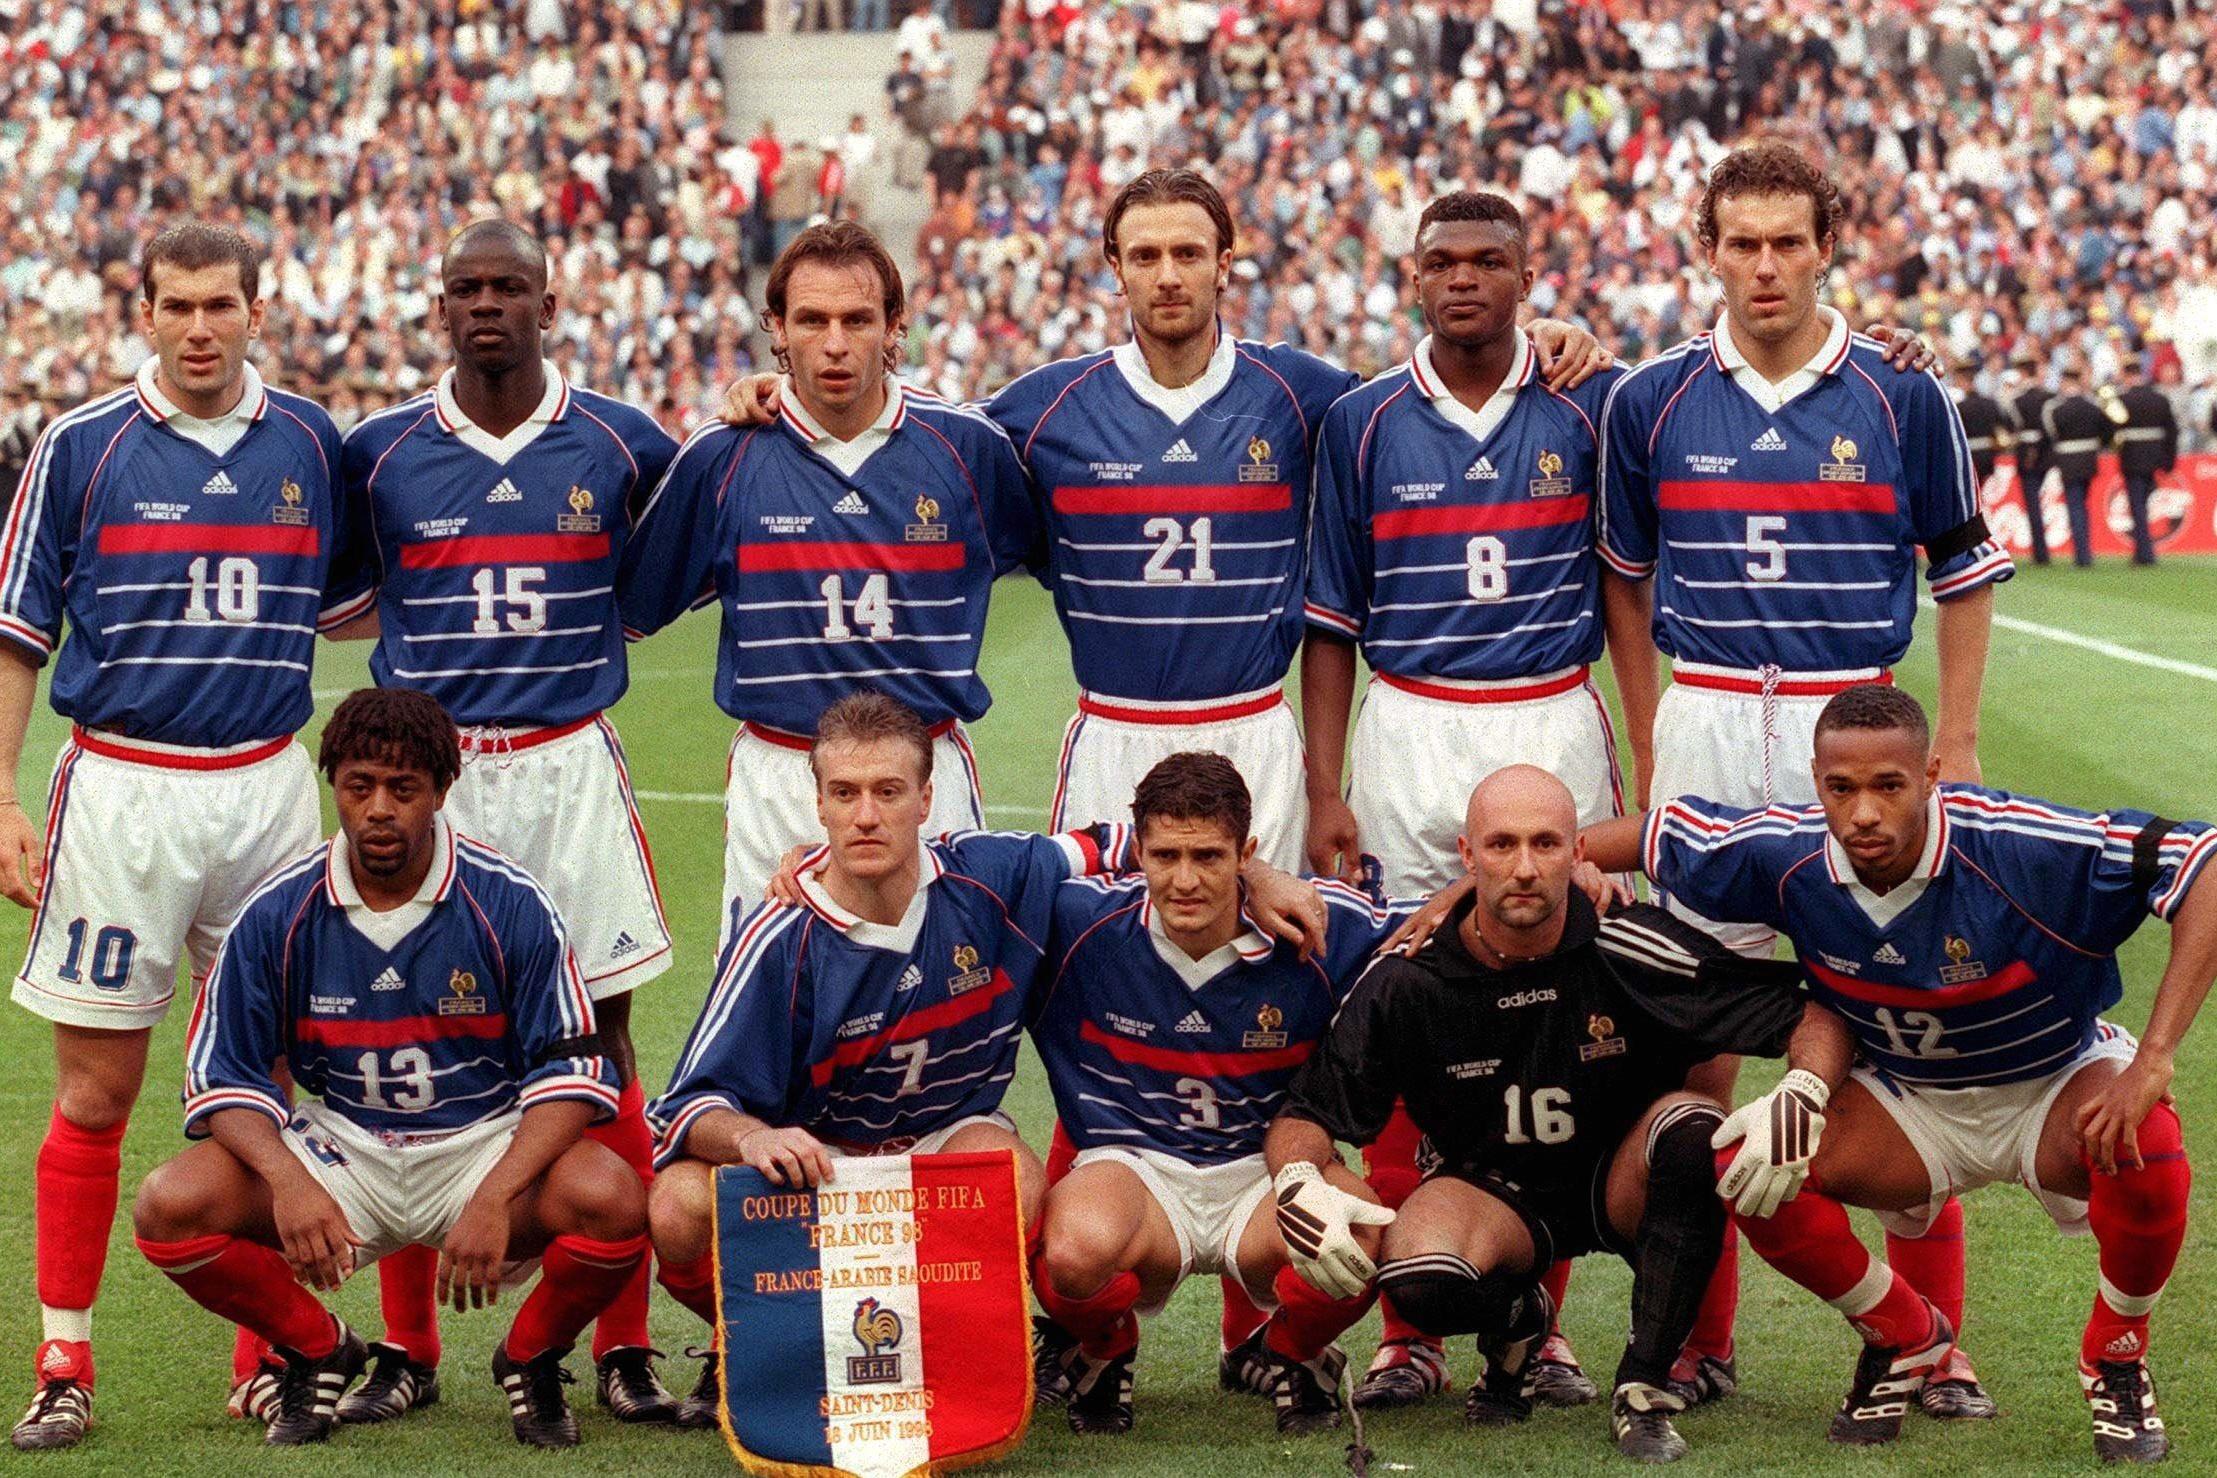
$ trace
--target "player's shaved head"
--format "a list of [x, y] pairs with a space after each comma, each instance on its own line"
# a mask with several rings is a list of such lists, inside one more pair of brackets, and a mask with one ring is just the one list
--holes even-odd
[[1528, 959], [1552, 952], [1559, 945], [1578, 847], [1576, 802], [1567, 786], [1549, 771], [1530, 765], [1511, 765], [1491, 773], [1474, 790], [1467, 805], [1465, 834], [1457, 841], [1461, 859], [1476, 882], [1476, 902], [1464, 926], [1464, 942], [1479, 958]]
[[441, 262], [442, 280], [451, 279], [461, 258], [472, 254], [498, 252], [511, 256], [523, 265], [542, 291], [549, 279], [549, 266], [544, 247], [533, 233], [518, 223], [501, 218], [482, 218], [465, 224], [450, 237]]
[[1516, 764], [1492, 772], [1473, 789], [1466, 810], [1466, 836], [1475, 840], [1492, 828], [1506, 824], [1527, 825], [1538, 821], [1551, 824], [1574, 836], [1577, 831], [1576, 801], [1567, 785], [1552, 773], [1531, 764]]

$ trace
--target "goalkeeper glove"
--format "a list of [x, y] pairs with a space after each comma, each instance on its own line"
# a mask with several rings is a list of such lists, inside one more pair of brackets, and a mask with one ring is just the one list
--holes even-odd
[[1375, 1276], [1376, 1265], [1356, 1242], [1351, 1230], [1355, 1225], [1383, 1226], [1395, 1220], [1395, 1212], [1342, 1191], [1324, 1181], [1319, 1165], [1301, 1160], [1284, 1166], [1274, 1178], [1277, 1223], [1298, 1274], [1334, 1299], [1357, 1297]]
[[1768, 1217], [1797, 1194], [1806, 1180], [1826, 1121], [1822, 1112], [1829, 1100], [1829, 1090], [1821, 1079], [1804, 1069], [1790, 1070], [1772, 1092], [1743, 1106], [1729, 1115], [1712, 1138], [1712, 1148], [1721, 1149], [1741, 1140], [1741, 1148], [1719, 1182], [1718, 1191], [1742, 1215]]

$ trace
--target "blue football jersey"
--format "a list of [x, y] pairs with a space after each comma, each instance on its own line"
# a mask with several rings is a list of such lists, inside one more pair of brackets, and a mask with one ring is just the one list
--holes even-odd
[[657, 1164], [683, 1156], [686, 1138], [701, 1116], [719, 1107], [810, 1132], [827, 1143], [861, 1150], [901, 1143], [997, 1108], [1013, 1074], [1021, 1026], [1043, 961], [1056, 891], [1064, 881], [1121, 860], [1129, 845], [1125, 828], [1100, 826], [1059, 836], [954, 833], [925, 845], [921, 882], [903, 922], [890, 927], [857, 919], [809, 881], [806, 905], [763, 904], [731, 932], [714, 986], [664, 1092], [648, 1110], [658, 1136]]
[[791, 398], [777, 423], [748, 429], [714, 423], [687, 440], [642, 514], [623, 557], [618, 588], [627, 633], [635, 639], [665, 627], [688, 609], [720, 599], [723, 617], [714, 697], [731, 717], [795, 735], [812, 735], [822, 710], [861, 685], [877, 686], [931, 722], [982, 717], [991, 697], [977, 670], [992, 581], [1026, 563], [1035, 534], [1028, 486], [1008, 438], [985, 417], [895, 384], [889, 397], [882, 444], [850, 475], [819, 453]]
[[617, 570], [632, 511], [665, 473], [677, 446], [643, 411], [567, 384], [550, 363], [546, 396], [533, 415], [503, 439], [470, 424], [453, 395], [451, 370], [428, 392], [361, 422], [346, 436], [341, 453], [342, 480], [365, 519], [378, 562], [380, 637], [370, 661], [377, 683], [428, 691], [461, 725], [542, 726], [570, 723], [612, 707], [627, 688], [625, 647], [615, 594]]
[[1424, 339], [1410, 361], [1343, 398], [1326, 417], [1317, 460], [1307, 611], [1309, 625], [1358, 642], [1372, 670], [1398, 677], [1488, 681], [1539, 676], [1592, 662], [1603, 648], [1593, 538], [1598, 406], [1616, 372], [1564, 396], [1541, 384], [1530, 343], [1520, 333], [1517, 354], [1500, 393], [1508, 408], [1483, 432], [1467, 408], [1439, 403], [1443, 394]]
[[1221, 333], [1210, 368], [1196, 384], [1169, 392], [1154, 384], [1135, 343], [1047, 366], [1008, 384], [985, 408], [1016, 445], [1042, 499], [1048, 545], [1045, 575], [1066, 633], [1078, 682], [1093, 695], [1156, 702], [1196, 702], [1241, 695], [1281, 685], [1299, 642], [1303, 549], [1312, 446], [1326, 408], [1357, 382], [1353, 375], [1292, 347], [1243, 342]]
[[55, 419], [37, 440], [0, 538], [0, 632], [41, 662], [61, 644], [50, 693], [55, 710], [85, 726], [161, 743], [210, 749], [291, 735], [312, 713], [310, 676], [315, 635], [367, 609], [369, 576], [335, 485], [340, 440], [326, 412], [306, 399], [268, 388], [248, 366], [245, 434], [222, 456], [166, 426], [150, 362], [135, 383]]
[[1218, 1164], [1260, 1153], [1268, 1124], [1362, 968], [1402, 917], [1334, 879], [1316, 881], [1329, 909], [1324, 955], [1301, 961], [1294, 946], [1253, 926], [1216, 953], [1196, 962], [1158, 932], [1143, 878], [1115, 882], [1079, 878], [1062, 887], [1054, 907], [1055, 968], [1032, 1029], [1062, 1124], [1077, 1147], [1124, 1146], [1157, 1151], [1195, 1164]]
[[1700, 336], [1625, 375], [1610, 395], [1603, 420], [1601, 553], [1627, 579], [1655, 578], [1656, 645], [1677, 659], [1746, 670], [1775, 666], [1789, 672], [1856, 673], [1892, 667], [1911, 641], [1918, 546], [1929, 551], [1929, 592], [1943, 602], [2011, 576], [2014, 566], [1984, 527], [1969, 447], [1953, 400], [1934, 375], [1891, 368], [1877, 342], [1850, 333], [1835, 313], [1834, 336], [1809, 388], [1770, 412], [1735, 381], [1715, 333]]
[[2052, 1074], [2074, 1059], [2093, 1038], [2100, 1013], [2121, 999], [2116, 951], [2150, 913], [2167, 920], [2217, 849], [2217, 828], [2123, 809], [2096, 814], [1977, 787], [1938, 786], [1930, 809], [1926, 849], [1911, 880], [1878, 897], [1857, 883], [1848, 855], [1830, 838], [1821, 806], [1743, 810], [1685, 797], [1651, 810], [1642, 834], [1644, 868], [1656, 883], [1707, 917], [1767, 924], [1792, 939], [1815, 995], [1850, 1024], [1865, 1059], [1903, 1084], [1947, 1088], [2009, 1083]]
[[617, 1111], [617, 1076], [599, 1044], [592, 1003], [553, 906], [531, 876], [495, 850], [453, 833], [443, 820], [424, 895], [429, 912], [388, 951], [372, 941], [351, 921], [338, 875], [349, 866], [343, 836], [278, 871], [248, 900], [219, 951], [188, 1028], [184, 1097], [186, 1134], [206, 1136], [209, 1116], [226, 1108], [254, 1108], [283, 1126], [291, 1115], [272, 1068], [282, 1058], [296, 1086], [368, 1132], [415, 1134], [459, 1129], [532, 1104], [567, 1099], [588, 1102], [602, 1119]]

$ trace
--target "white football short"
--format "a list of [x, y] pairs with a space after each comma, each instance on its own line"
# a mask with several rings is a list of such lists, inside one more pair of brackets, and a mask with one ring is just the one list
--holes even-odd
[[[1734, 807], [1807, 806], [1818, 800], [1812, 770], [1815, 724], [1829, 698], [1854, 683], [1884, 680], [1880, 669], [1817, 673], [1757, 672], [1676, 662], [1672, 682], [1661, 695], [1654, 727], [1654, 772], [1649, 794], [1653, 805], [1687, 795]], [[1663, 901], [1674, 912], [1738, 953], [1756, 958], [1771, 957], [1776, 933], [1765, 926], [1709, 920], [1667, 897]]]
[[[1236, 1275], [1239, 1242], [1256, 1209], [1271, 1192], [1271, 1177], [1262, 1154], [1216, 1165], [1194, 1164], [1156, 1150], [1109, 1145], [1080, 1151], [1072, 1163], [1072, 1170], [1099, 1163], [1117, 1164], [1133, 1172], [1167, 1216], [1180, 1250], [1180, 1281], [1193, 1275]], [[1165, 1307], [1165, 1301], [1140, 1306], [1139, 1312], [1152, 1316]]]
[[869, 1147], [842, 1145], [824, 1139], [825, 1150], [834, 1158], [869, 1158], [899, 1154], [923, 1155], [941, 1153], [953, 1138], [970, 1129], [982, 1127], [998, 1128], [1017, 1138], [1021, 1137], [1012, 1118], [999, 1110], [983, 1114], [967, 1116], [943, 1127], [919, 1136], [899, 1138]]
[[1352, 740], [1350, 800], [1363, 850], [1379, 858], [1386, 894], [1396, 899], [1428, 896], [1464, 873], [1457, 847], [1473, 788], [1490, 773], [1512, 764], [1532, 764], [1553, 773], [1572, 790], [1581, 827], [1621, 815], [1622, 801], [1612, 727], [1602, 698], [1582, 667], [1528, 679], [1483, 683], [1375, 676], [1366, 691]]
[[1281, 689], [1275, 688], [1204, 704], [1156, 704], [1083, 695], [1064, 736], [1049, 830], [1058, 832], [1096, 822], [1131, 824], [1133, 793], [1150, 768], [1174, 753], [1211, 750], [1231, 760], [1248, 786], [1252, 804], [1252, 829], [1259, 858], [1293, 874], [1306, 871], [1305, 842], [1308, 819], [1304, 747], [1300, 726]]
[[[727, 767], [723, 908], [718, 944], [719, 958], [736, 920], [742, 919], [759, 901], [787, 852], [796, 846], [823, 841], [823, 829], [817, 815], [808, 740], [748, 723], [741, 725], [731, 745]], [[964, 726], [956, 723], [934, 731], [933, 805], [921, 833], [929, 838], [951, 831], [983, 829], [984, 813], [974, 752]]]
[[609, 720], [599, 715], [575, 723], [538, 730], [465, 729], [462, 773], [446, 798], [446, 813], [457, 830], [494, 847], [524, 867], [544, 887], [561, 917], [592, 998], [599, 1001], [630, 991], [665, 971], [671, 963], [671, 939], [621, 745]]
[[1909, 1237], [1923, 1236], [1950, 1198], [1989, 1184], [2014, 1182], [2026, 1187], [2064, 1235], [2086, 1234], [2088, 1203], [2042, 1188], [2037, 1179], [2037, 1152], [2048, 1116], [2058, 1096], [2081, 1069], [2096, 1061], [2130, 1062], [2138, 1049], [2137, 1040], [2124, 1029], [2098, 1022], [2095, 1038], [2078, 1057], [2047, 1076], [2009, 1084], [1945, 1089], [1899, 1084], [1860, 1064], [1851, 1074], [1891, 1116], [1926, 1165], [1932, 1196], [1926, 1205], [1906, 1211], [1875, 1213], [1887, 1230]]
[[[339, 1206], [362, 1245], [355, 1251], [356, 1270], [412, 1244], [440, 1246], [480, 1185], [507, 1150], [522, 1116], [514, 1110], [472, 1126], [442, 1134], [384, 1136], [361, 1128], [322, 1103], [311, 1099], [298, 1104], [282, 1139]], [[528, 1271], [529, 1262], [511, 1263], [511, 1274]]]
[[272, 872], [322, 842], [318, 780], [306, 750], [290, 737], [218, 750], [161, 746], [78, 729], [60, 751], [54, 770], [46, 821], [45, 881], [13, 997], [30, 1011], [62, 1025], [113, 1030], [147, 1029], [161, 1021], [174, 994], [179, 957], [189, 955], [195, 985], [204, 978], [230, 925], [252, 891]]

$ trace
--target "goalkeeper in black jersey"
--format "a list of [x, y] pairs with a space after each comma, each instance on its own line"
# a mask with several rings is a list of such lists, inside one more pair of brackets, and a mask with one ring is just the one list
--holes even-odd
[[[1634, 1267], [1631, 1336], [1617, 1375], [1612, 1417], [1619, 1450], [1646, 1461], [1671, 1461], [1686, 1451], [1669, 1418], [1685, 1405], [1666, 1385], [1722, 1246], [1727, 1196], [1764, 1215], [1801, 1186], [1832, 1086], [1847, 1074], [1852, 1047], [1842, 1022], [1801, 995], [1795, 965], [1740, 958], [1653, 906], [1622, 905], [1602, 917], [1572, 882], [1578, 830], [1571, 792], [1547, 772], [1521, 765], [1494, 773], [1472, 793], [1460, 850], [1475, 884], [1431, 940], [1411, 955], [1381, 955], [1356, 985], [1267, 1135], [1282, 1228], [1300, 1273], [1333, 1297], [1349, 1297], [1371, 1279], [1415, 1325], [1432, 1335], [1477, 1334], [1488, 1365], [1465, 1410], [1473, 1422], [1506, 1423], [1530, 1414], [1521, 1367], [1549, 1330], [1553, 1311], [1539, 1280], [1554, 1259], [1605, 1249]], [[1377, 1207], [1354, 1208], [1320, 1176], [1338, 1141], [1366, 1144], [1383, 1126], [1399, 1097], [1427, 1138], [1426, 1179], [1387, 1226], [1373, 1228]], [[1791, 1069], [1775, 1091], [1735, 1113], [1682, 1087], [1690, 1067], [1721, 1052], [1789, 1058]], [[1745, 1141], [1719, 1184], [1715, 1149]]]

